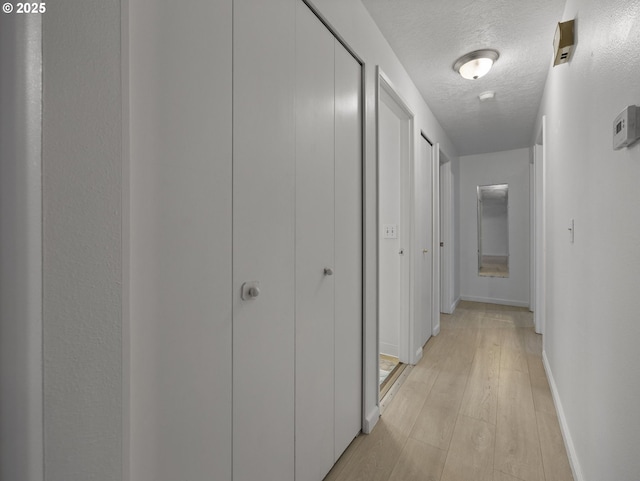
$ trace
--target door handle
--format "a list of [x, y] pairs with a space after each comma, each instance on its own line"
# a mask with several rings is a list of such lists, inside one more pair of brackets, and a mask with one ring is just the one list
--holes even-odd
[[329, 267], [325, 267], [327, 268], [324, 268], [324, 274], [325, 276], [329, 276], [333, 275], [333, 269]]
[[251, 282], [246, 282], [242, 285], [242, 289], [241, 296], [242, 300], [255, 300], [260, 294], [260, 285], [258, 281], [249, 281]]
[[429, 252], [428, 249], [423, 249], [423, 254], [425, 254]]
[[402, 249], [399, 251], [399, 255], [404, 255], [404, 249]]

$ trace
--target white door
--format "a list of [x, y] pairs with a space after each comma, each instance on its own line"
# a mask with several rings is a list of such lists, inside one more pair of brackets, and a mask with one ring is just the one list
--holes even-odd
[[[295, 73], [294, 65], [295, 5], [289, 1], [235, 0], [233, 6], [234, 53], [233, 239], [233, 481], [268, 480], [292, 481], [294, 477], [294, 263], [295, 141], [294, 105]], [[241, 293], [243, 283], [252, 281], [260, 282], [258, 297], [242, 300]], [[216, 406], [202, 406], [212, 413]], [[212, 365], [206, 368], [214, 372], [218, 366]]]
[[335, 51], [335, 244], [334, 250], [335, 264], [335, 418], [334, 422], [335, 438], [334, 461], [338, 459], [360, 430], [362, 415], [362, 289], [362, 155], [361, 65], [334, 39]]
[[296, 443], [296, 481], [320, 481], [334, 463], [334, 288], [334, 192], [334, 38], [303, 2], [298, 2], [296, 41], [296, 211], [295, 216], [296, 252], [296, 356], [295, 373], [296, 412], [295, 421]]
[[360, 66], [303, 2], [298, 2], [296, 25], [296, 143], [295, 274], [296, 278], [295, 387], [295, 465], [296, 481], [321, 481], [340, 455], [359, 431], [361, 422], [362, 356], [362, 268], [360, 78]]
[[[195, 1], [190, 10], [175, 3], [129, 2], [132, 33], [129, 53], [132, 60], [129, 79], [130, 96], [130, 238], [130, 330], [128, 334], [129, 376], [128, 446], [130, 450], [129, 479], [137, 481], [230, 480], [232, 468], [232, 232], [232, 63], [232, 18], [234, 2], [228, 0], [215, 2]], [[184, 35], [181, 26], [190, 25], [189, 35]], [[99, 463], [112, 463], [107, 454]], [[77, 479], [90, 478], [78, 471]], [[189, 52], [193, 55], [176, 55], [172, 53]], [[266, 476], [262, 479], [287, 479]]]
[[402, 253], [408, 241], [406, 234], [409, 230], [403, 221], [408, 219], [406, 205], [403, 196], [407, 190], [403, 184], [408, 165], [409, 139], [409, 119], [386, 90], [381, 88], [378, 116], [378, 140], [379, 144], [378, 175], [378, 221], [379, 241], [378, 245], [379, 285], [379, 347], [380, 353], [398, 357], [403, 362], [409, 362], [408, 336], [409, 326], [409, 290], [404, 267], [405, 257]]
[[433, 171], [432, 162], [432, 145], [422, 136], [420, 142], [420, 151], [419, 160], [416, 165], [416, 199], [417, 249], [416, 256], [418, 260], [419, 278], [419, 320], [420, 332], [418, 333], [421, 347], [430, 338], [432, 331], [432, 324], [433, 310], [432, 306], [433, 278], [433, 257], [434, 253], [433, 238], [433, 200], [432, 175]]

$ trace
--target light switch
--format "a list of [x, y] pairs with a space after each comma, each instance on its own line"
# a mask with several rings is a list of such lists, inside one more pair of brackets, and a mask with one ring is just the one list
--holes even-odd
[[383, 238], [388, 239], [397, 239], [397, 225], [391, 224], [385, 224], [383, 227]]

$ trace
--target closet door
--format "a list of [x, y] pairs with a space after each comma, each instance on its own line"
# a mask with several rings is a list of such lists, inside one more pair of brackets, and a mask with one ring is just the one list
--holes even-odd
[[344, 48], [303, 2], [298, 2], [296, 27], [296, 347], [296, 481], [321, 481], [360, 430], [361, 423], [362, 357], [362, 283], [361, 91], [361, 69], [359, 64]]
[[[130, 21], [129, 124], [130, 143], [129, 230], [129, 276], [130, 323], [124, 356], [129, 355], [129, 399], [122, 400], [128, 409], [128, 442], [130, 465], [125, 477], [134, 481], [230, 481], [232, 468], [232, 288], [232, 119], [232, 25], [234, 2], [198, 0], [186, 7], [176, 2], [122, 2], [122, 8], [128, 8]], [[105, 452], [96, 462], [103, 464], [97, 472], [116, 461]], [[86, 437], [82, 441], [96, 450], [105, 441]], [[79, 466], [73, 479], [96, 479]], [[61, 466], [69, 466], [72, 459], [83, 452], [74, 450]], [[118, 373], [105, 370], [110, 382]], [[99, 391], [75, 393], [93, 397]], [[106, 420], [81, 419], [85, 424]], [[66, 479], [50, 473], [49, 479]], [[110, 328], [105, 324], [103, 334], [110, 334]]]
[[295, 421], [296, 443], [296, 481], [320, 481], [334, 464], [334, 278], [334, 99], [334, 38], [303, 2], [299, 1], [297, 5], [296, 34], [296, 241], [295, 257], [296, 267], [296, 410]]
[[335, 261], [335, 417], [335, 461], [361, 430], [362, 394], [362, 173], [361, 100], [361, 66], [338, 41], [334, 39], [335, 51]]
[[[294, 240], [295, 166], [294, 81], [295, 0], [234, 0], [234, 34], [233, 229], [233, 481], [269, 480], [294, 481]], [[242, 285], [251, 281], [259, 281], [259, 296], [242, 299]], [[214, 476], [210, 480], [228, 481]], [[208, 367], [215, 372], [216, 365]], [[209, 406], [213, 413], [217, 407]]]

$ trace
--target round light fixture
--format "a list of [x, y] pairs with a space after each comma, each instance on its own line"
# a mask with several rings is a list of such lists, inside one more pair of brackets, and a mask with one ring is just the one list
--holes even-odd
[[461, 57], [454, 63], [453, 68], [456, 71], [465, 79], [477, 79], [487, 74], [495, 61], [499, 58], [499, 53], [495, 50], [485, 49], [471, 52]]

